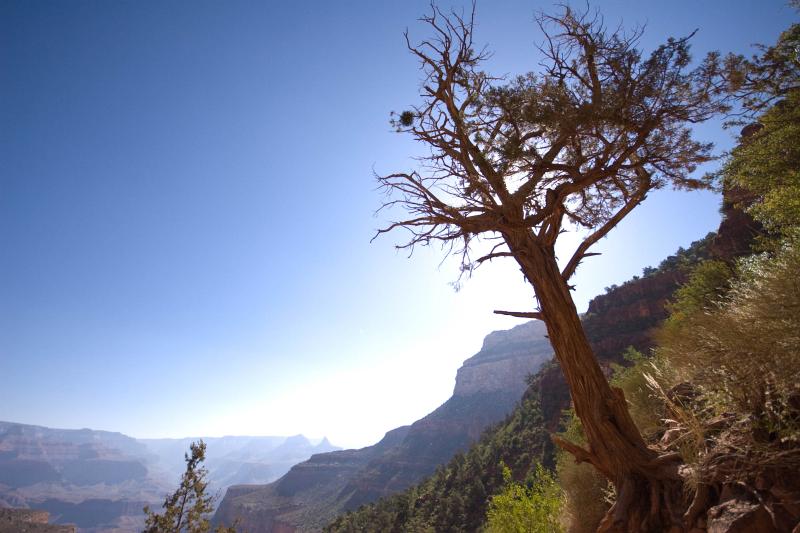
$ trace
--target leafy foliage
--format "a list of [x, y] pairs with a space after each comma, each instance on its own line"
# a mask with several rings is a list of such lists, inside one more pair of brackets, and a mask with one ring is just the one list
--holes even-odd
[[[757, 201], [749, 207], [750, 213], [772, 233], [784, 233], [800, 223], [800, 24], [794, 24], [782, 33], [774, 46], [758, 46], [760, 54], [748, 58], [738, 55], [728, 55], [721, 63], [718, 54], [707, 59], [707, 64], [720, 66], [730, 95], [741, 107], [740, 119], [731, 122], [746, 126], [741, 144], [733, 150], [730, 157], [720, 173], [726, 186], [738, 186], [757, 195]], [[794, 6], [800, 9], [800, 2], [794, 1]], [[757, 120], [756, 124], [747, 124], [753, 119]]]
[[756, 194], [759, 199], [747, 210], [772, 233], [784, 233], [800, 225], [800, 89], [791, 92], [758, 118], [761, 127], [734, 149], [723, 170], [724, 179], [731, 185], [741, 187]]
[[673, 327], [677, 324], [686, 320], [692, 315], [705, 309], [714, 302], [718, 301], [730, 289], [730, 280], [733, 275], [733, 271], [727, 263], [717, 260], [707, 260], [696, 265], [692, 272], [688, 281], [676, 291], [674, 301], [669, 304], [670, 316], [667, 323], [667, 327]]
[[[709, 67], [719, 69], [723, 80], [727, 85], [726, 89], [733, 100], [741, 106], [741, 110], [738, 114], [746, 119], [756, 116], [786, 96], [800, 89], [800, 24], [794, 24], [781, 34], [774, 46], [757, 45], [759, 53], [748, 59], [741, 55], [730, 54], [722, 60], [718, 53], [711, 53], [705, 64]], [[800, 2], [793, 0], [794, 8], [800, 8]], [[742, 120], [733, 123], [743, 124]]]
[[[207, 469], [201, 465], [205, 459], [206, 444], [201, 440], [190, 445], [190, 453], [185, 454], [186, 469], [182, 476], [180, 485], [173, 494], [167, 496], [162, 506], [164, 512], [160, 514], [151, 511], [149, 506], [145, 506], [144, 511], [147, 516], [144, 533], [205, 533], [211, 530], [209, 516], [213, 511], [214, 496], [206, 494], [207, 484]], [[218, 533], [235, 533], [235, 527], [228, 528], [220, 526], [214, 530]]]
[[563, 503], [562, 491], [549, 471], [538, 464], [524, 484], [515, 482], [509, 468], [502, 463], [503, 478], [505, 483], [504, 491], [492, 497], [489, 506], [486, 529], [487, 533], [560, 533], [562, 529], [560, 522], [560, 516]]
[[710, 245], [717, 234], [714, 232], [709, 232], [706, 236], [691, 243], [688, 248], [679, 247], [677, 251], [660, 262], [658, 267], [654, 269], [647, 267], [643, 270], [643, 274], [646, 276], [673, 269], [683, 269], [690, 268], [709, 257], [709, 251]]

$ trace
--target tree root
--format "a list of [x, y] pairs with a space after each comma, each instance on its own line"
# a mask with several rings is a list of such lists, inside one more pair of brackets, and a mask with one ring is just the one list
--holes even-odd
[[707, 509], [710, 497], [710, 487], [706, 484], [702, 483], [697, 486], [694, 497], [689, 507], [683, 517], [684, 522], [689, 528], [693, 525], [700, 514]]

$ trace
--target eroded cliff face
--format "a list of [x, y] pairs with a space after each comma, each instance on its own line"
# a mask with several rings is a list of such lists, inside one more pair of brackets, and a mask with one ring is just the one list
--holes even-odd
[[[89, 430], [66, 430], [4, 422], [0, 422], [0, 507], [31, 508], [46, 511], [54, 523], [76, 525], [80, 533], [133, 533], [143, 530], [145, 517], [142, 509], [146, 504], [158, 510], [165, 494], [172, 492], [185, 466], [183, 456], [190, 443], [198, 439], [157, 439], [137, 440], [119, 433]], [[309, 458], [313, 454], [337, 449], [326, 440], [314, 445], [301, 435], [290, 437], [226, 437], [205, 439], [208, 446], [206, 465], [210, 473], [208, 493], [213, 494], [233, 484], [252, 479], [259, 483], [273, 481], [288, 471], [292, 465]]]
[[144, 505], [158, 502], [169, 486], [150, 476], [148, 465], [152, 458], [145, 447], [134, 439], [118, 433], [88, 430], [64, 430], [4, 422], [0, 422], [0, 506], [21, 507], [39, 509], [49, 512], [51, 521], [61, 524], [70, 523], [87, 532], [117, 529], [132, 531], [140, 530], [144, 523], [142, 509]]
[[49, 515], [48, 511], [24, 509], [8, 509], [0, 508], [0, 533], [75, 533], [76, 529], [73, 525], [55, 525], [49, 524]]
[[298, 524], [303, 524], [309, 530], [320, 529], [328, 520], [328, 516], [341, 510], [343, 504], [338, 497], [349, 481], [375, 459], [402, 442], [409, 430], [409, 426], [403, 426], [389, 432], [375, 445], [357, 450], [344, 450], [318, 454], [296, 465], [277, 482], [266, 485], [244, 485], [229, 487], [214, 516], [214, 523], [231, 525], [238, 521], [239, 530], [251, 533], [292, 533]]
[[546, 337], [546, 329], [542, 321], [532, 321], [517, 326], [509, 330], [490, 333], [484, 340], [481, 351], [464, 362], [457, 372], [453, 396], [467, 396], [478, 393], [489, 393], [501, 391], [509, 391], [519, 399], [527, 386], [526, 377], [535, 372], [551, 357], [552, 351], [549, 341]]
[[231, 523], [238, 518], [242, 530], [260, 533], [276, 533], [296, 528], [300, 531], [318, 531], [339, 513], [403, 490], [427, 476], [457, 453], [465, 450], [476, 441], [487, 427], [503, 419], [516, 405], [526, 388], [526, 377], [536, 372], [543, 363], [550, 359], [552, 352], [542, 323], [533, 321], [505, 331], [494, 332], [487, 336], [480, 351], [466, 361], [458, 371], [453, 396], [439, 408], [410, 426], [391, 431], [377, 445], [358, 450], [349, 450], [317, 455], [293, 467], [290, 472], [274, 483], [263, 486], [234, 487], [228, 491], [215, 516], [215, 523]]
[[661, 272], [636, 280], [630, 281], [606, 294], [598, 296], [590, 301], [587, 312], [583, 318], [582, 323], [597, 358], [604, 364], [621, 361], [621, 356], [627, 347], [632, 346], [638, 350], [645, 351], [652, 346], [654, 329], [666, 318], [668, 313], [666, 305], [678, 287], [686, 281], [686, 271], [675, 269]]

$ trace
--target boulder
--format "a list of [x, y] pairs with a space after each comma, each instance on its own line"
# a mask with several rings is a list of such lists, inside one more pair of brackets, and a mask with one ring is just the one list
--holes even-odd
[[708, 512], [708, 533], [779, 533], [774, 524], [770, 513], [763, 505], [739, 499], [733, 499], [711, 508]]

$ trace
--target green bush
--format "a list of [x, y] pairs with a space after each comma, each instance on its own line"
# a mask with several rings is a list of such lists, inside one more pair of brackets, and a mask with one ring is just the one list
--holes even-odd
[[559, 533], [563, 531], [559, 520], [563, 503], [562, 491], [551, 474], [542, 465], [537, 465], [532, 475], [525, 484], [513, 481], [511, 471], [506, 465], [502, 463], [502, 469], [505, 486], [502, 492], [492, 497], [488, 508], [486, 532], [491, 533]]
[[673, 300], [668, 306], [670, 316], [667, 321], [667, 327], [683, 321], [694, 314], [703, 310], [722, 298], [730, 288], [730, 282], [734, 272], [727, 263], [717, 260], [707, 260], [698, 264], [693, 270], [687, 283], [677, 289]]
[[[723, 170], [724, 179], [729, 183], [743, 188], [756, 194], [758, 199], [747, 210], [770, 231], [776, 233], [784, 233], [800, 224], [800, 91], [794, 89], [759, 118], [761, 129], [741, 143], [732, 153]], [[793, 26], [795, 45], [800, 41], [800, 25]]]
[[707, 310], [695, 312], [684, 326], [667, 331], [662, 335], [660, 353], [684, 376], [702, 389], [706, 397], [713, 400], [718, 412], [732, 411], [742, 413], [763, 414], [770, 410], [769, 402], [785, 403], [798, 392], [800, 368], [800, 284], [797, 279], [800, 268], [800, 249], [797, 245], [798, 239], [794, 239], [775, 255], [765, 254], [754, 256], [740, 263], [738, 279], [734, 281], [727, 296]]
[[480, 531], [484, 527], [491, 495], [500, 494], [506, 488], [500, 463], [506, 464], [521, 476], [534, 469], [537, 463], [552, 464], [553, 448], [540, 411], [537, 385], [532, 385], [520, 404], [503, 422], [488, 430], [479, 441], [466, 453], [458, 454], [446, 465], [440, 466], [430, 477], [400, 493], [379, 500], [350, 513], [341, 515], [323, 529], [330, 533], [343, 533], [372, 531], [414, 533]]

